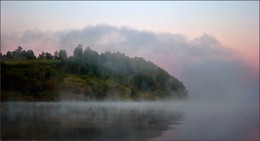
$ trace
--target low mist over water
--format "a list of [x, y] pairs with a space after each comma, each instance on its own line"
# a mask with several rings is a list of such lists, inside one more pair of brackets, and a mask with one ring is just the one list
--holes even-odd
[[225, 103], [209, 103], [193, 101], [180, 102], [174, 101], [166, 101], [162, 102], [31, 102], [10, 102], [2, 103], [1, 108], [1, 139], [21, 139], [25, 140], [40, 139], [53, 139], [57, 140], [82, 139], [120, 139], [124, 140], [129, 139], [151, 140], [156, 139], [258, 139], [259, 127], [257, 108], [253, 105]]

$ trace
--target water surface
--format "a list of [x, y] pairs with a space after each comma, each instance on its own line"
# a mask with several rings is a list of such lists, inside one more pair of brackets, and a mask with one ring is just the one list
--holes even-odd
[[250, 106], [241, 104], [205, 103], [188, 101], [186, 102], [171, 102], [166, 102], [7, 102], [1, 104], [1, 139], [21, 139], [25, 140], [50, 139], [55, 140], [84, 139], [92, 139], [137, 140], [178, 139], [245, 139], [258, 139], [259, 135], [259, 114], [258, 109], [254, 106]]

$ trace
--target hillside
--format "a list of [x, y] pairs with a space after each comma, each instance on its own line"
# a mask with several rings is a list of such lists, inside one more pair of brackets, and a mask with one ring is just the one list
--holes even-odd
[[65, 50], [56, 51], [53, 56], [49, 53], [41, 53], [37, 60], [36, 58], [31, 50], [23, 52], [21, 47], [12, 52], [8, 52], [1, 57], [1, 101], [10, 101], [14, 100], [21, 101], [43, 101], [66, 100], [103, 100], [107, 99], [118, 100], [152, 100], [173, 98], [178, 99], [188, 98], [188, 93], [185, 87], [181, 82], [153, 63], [142, 58], [130, 58], [121, 53], [116, 53], [106, 52], [100, 54], [88, 47], [83, 51], [81, 44], [74, 51], [74, 56], [67, 57]]

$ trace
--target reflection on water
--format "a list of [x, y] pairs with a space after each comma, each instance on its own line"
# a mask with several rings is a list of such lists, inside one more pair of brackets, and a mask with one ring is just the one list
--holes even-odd
[[139, 139], [143, 140], [155, 138], [160, 136], [162, 132], [167, 130], [173, 127], [173, 125], [181, 123], [184, 118], [182, 112], [171, 110], [156, 106], [152, 103], [146, 104], [135, 102], [114, 102], [116, 103], [108, 102], [69, 102], [65, 103], [59, 102], [52, 102], [44, 103], [40, 102], [28, 103], [18, 102], [20, 103], [10, 102], [1, 104], [1, 139], [29, 139], [27, 140], [35, 139], [63, 139], [61, 140], [70, 139]]
[[25, 102], [10, 102], [1, 104], [1, 139], [11, 139], [15, 140], [19, 139], [28, 140], [36, 139], [63, 140], [79, 139], [84, 140], [88, 139], [133, 140], [197, 140], [259, 140], [259, 108], [258, 104], [237, 102], [237, 103], [213, 101], [209, 102], [192, 101], [174, 102], [166, 101], [168, 102], [33, 102], [29, 103]]

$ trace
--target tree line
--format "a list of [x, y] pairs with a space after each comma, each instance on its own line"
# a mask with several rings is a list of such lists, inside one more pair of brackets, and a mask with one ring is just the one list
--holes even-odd
[[56, 50], [52, 56], [52, 54], [48, 52], [43, 52], [42, 50], [42, 52], [37, 58], [35, 55], [33, 51], [31, 50], [23, 50], [21, 46], [17, 46], [19, 47], [13, 51], [7, 51], [7, 53], [2, 55], [2, 53], [0, 53], [0, 57], [3, 59], [19, 59], [34, 60], [38, 58], [39, 59], [59, 59], [63, 60], [68, 58], [67, 55], [67, 54], [66, 50], [59, 50], [59, 52]]
[[43, 52], [36, 58], [32, 50], [23, 51], [21, 47], [13, 51], [9, 51], [1, 57], [1, 88], [1, 96], [2, 100], [29, 100], [33, 101], [60, 100], [71, 100], [69, 99], [86, 100], [94, 99], [96, 100], [113, 99], [136, 100], [144, 99], [145, 100], [150, 100], [163, 99], [171, 97], [178, 99], [187, 98], [188, 96], [188, 92], [182, 82], [169, 74], [167, 72], [151, 62], [139, 57], [131, 58], [119, 52], [114, 53], [108, 52], [102, 53], [100, 54], [89, 47], [83, 49], [82, 45], [78, 45], [74, 50], [73, 55], [68, 57], [65, 50], [56, 51], [53, 56], [47, 52]]

